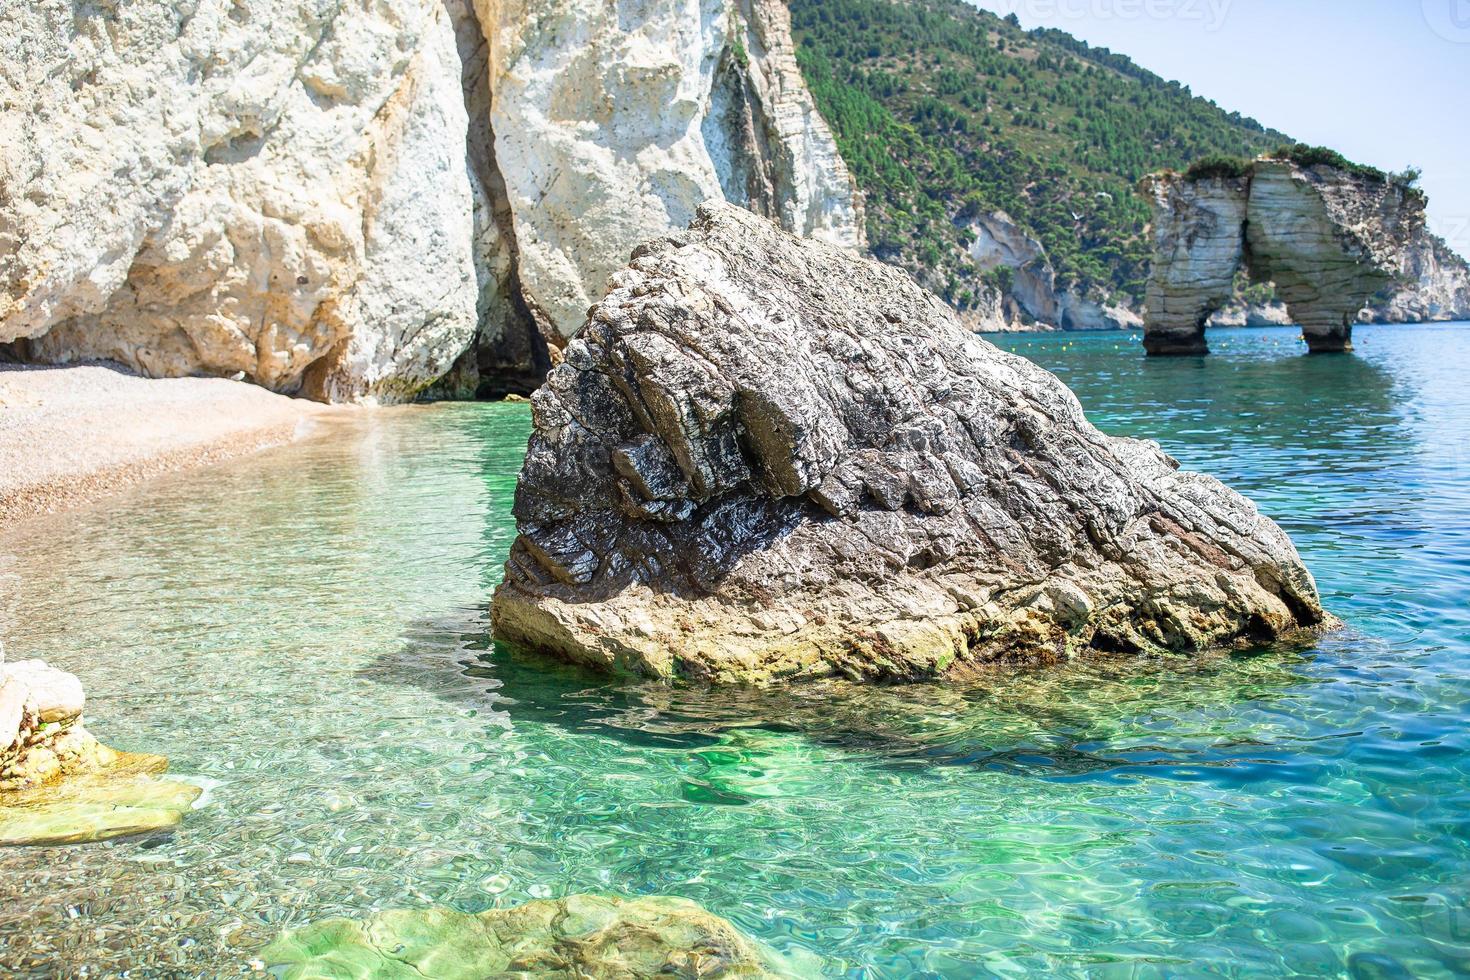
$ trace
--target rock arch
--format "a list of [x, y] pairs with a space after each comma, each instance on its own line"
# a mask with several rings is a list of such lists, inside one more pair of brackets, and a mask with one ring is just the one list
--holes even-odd
[[1211, 316], [1231, 299], [1237, 272], [1244, 269], [1255, 282], [1273, 282], [1312, 352], [1351, 351], [1351, 325], [1372, 296], [1395, 281], [1406, 251], [1424, 234], [1424, 197], [1403, 184], [1324, 165], [1304, 168], [1285, 160], [1256, 160], [1245, 175], [1193, 178], [1169, 172], [1146, 177], [1139, 188], [1152, 205], [1153, 264], [1147, 286], [1144, 347], [1152, 355], [1195, 355], [1208, 353], [1204, 327]]

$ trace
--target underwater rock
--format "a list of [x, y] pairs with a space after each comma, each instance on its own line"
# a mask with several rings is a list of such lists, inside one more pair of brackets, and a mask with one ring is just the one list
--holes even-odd
[[49, 845], [98, 841], [169, 828], [179, 823], [201, 793], [201, 788], [181, 781], [157, 778], [167, 769], [167, 760], [159, 756], [116, 752], [91, 741], [100, 753], [86, 770], [55, 783], [0, 795], [0, 846], [27, 845]]
[[193, 785], [155, 778], [168, 768], [164, 757], [118, 752], [98, 742], [81, 723], [85, 697], [80, 680], [37, 659], [6, 663], [0, 646], [0, 845], [65, 843], [98, 840], [176, 825], [201, 791]]
[[950, 310], [901, 272], [825, 243], [795, 238], [747, 211], [712, 203], [701, 208], [690, 229], [639, 248], [533, 399], [533, 432], [514, 503], [519, 532], [492, 609], [496, 637], [598, 667], [668, 679], [767, 683], [801, 677], [916, 679], [954, 673], [986, 661], [1051, 662], [1086, 649], [1147, 652], [1264, 643], [1325, 622], [1315, 586], [1286, 535], [1246, 499], [1209, 477], [1183, 471], [1153, 443], [1107, 437], [1088, 424], [1073, 394], [1051, 374], [968, 333]]
[[472, 980], [505, 975], [576, 978], [751, 978], [800, 976], [796, 966], [691, 901], [667, 897], [617, 898], [578, 894], [561, 900], [534, 901], [513, 908], [470, 914], [443, 908], [382, 912], [363, 923], [342, 919], [325, 921], [283, 935], [263, 951], [262, 958], [288, 980], [355, 977]]

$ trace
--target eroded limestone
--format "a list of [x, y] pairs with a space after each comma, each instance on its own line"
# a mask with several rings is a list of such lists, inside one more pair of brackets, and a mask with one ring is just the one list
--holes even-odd
[[1144, 345], [1150, 354], [1206, 354], [1205, 328], [1213, 315], [1231, 301], [1237, 272], [1244, 268], [1255, 282], [1272, 282], [1312, 352], [1351, 350], [1351, 327], [1375, 294], [1400, 285], [1411, 254], [1424, 242], [1424, 196], [1394, 181], [1353, 174], [1325, 165], [1304, 168], [1285, 160], [1255, 160], [1247, 176], [1194, 179], [1171, 173], [1149, 176], [1140, 186], [1153, 208], [1154, 258], [1147, 289]]

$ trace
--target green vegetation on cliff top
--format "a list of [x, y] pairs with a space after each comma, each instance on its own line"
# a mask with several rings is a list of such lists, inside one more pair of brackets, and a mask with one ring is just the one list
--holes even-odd
[[[977, 272], [965, 251], [971, 239], [963, 220], [980, 211], [1003, 210], [1043, 244], [1062, 284], [1141, 300], [1150, 255], [1145, 233], [1149, 210], [1133, 189], [1142, 176], [1161, 169], [1183, 170], [1200, 159], [1249, 158], [1290, 143], [1289, 138], [1142, 69], [1127, 58], [1050, 29], [1024, 32], [1014, 18], [1001, 18], [954, 0], [790, 0], [800, 64], [820, 110], [834, 131], [841, 152], [867, 198], [869, 244], [879, 257], [907, 268], [962, 309], [973, 302]], [[1003, 287], [1002, 276], [991, 273], [990, 284]]]

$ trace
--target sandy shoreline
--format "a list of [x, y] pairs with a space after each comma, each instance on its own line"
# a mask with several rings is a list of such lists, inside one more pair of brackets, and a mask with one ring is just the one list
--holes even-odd
[[293, 441], [315, 427], [312, 423], [340, 411], [309, 401], [286, 397], [246, 383], [214, 378], [147, 379], [101, 364], [54, 367], [0, 364], [0, 528], [28, 517], [61, 511], [104, 497], [161, 474], [208, 465]]

